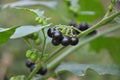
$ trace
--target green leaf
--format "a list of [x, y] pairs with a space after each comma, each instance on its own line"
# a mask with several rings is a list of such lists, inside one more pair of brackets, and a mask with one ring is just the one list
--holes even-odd
[[110, 54], [114, 61], [120, 65], [120, 38], [118, 37], [100, 37], [98, 38], [97, 38], [90, 43], [91, 47], [91, 49], [96, 51], [99, 52], [104, 49], [105, 50], [107, 50]]
[[[104, 9], [101, 2], [99, 1], [101, 0], [81, 0], [79, 1], [80, 7], [80, 9], [78, 13], [79, 13], [79, 17], [77, 19], [81, 21], [92, 21], [97, 19], [98, 17], [103, 16], [104, 12]], [[92, 3], [92, 4], [91, 5], [91, 3]], [[94, 5], [93, 6], [93, 4], [94, 4]]]
[[107, 75], [105, 74], [114, 75], [120, 75], [120, 71], [119, 67], [113, 64], [106, 65], [94, 64], [84, 64], [70, 63], [64, 63], [60, 65], [55, 71], [56, 73], [60, 73], [66, 71], [70, 72], [78, 76], [84, 76], [85, 75], [87, 70], [90, 69], [94, 70], [95, 71], [100, 75]]
[[41, 17], [42, 15], [43, 17], [44, 11], [40, 11], [39, 9], [34, 9], [22, 8], [18, 8], [16, 9], [20, 9], [31, 12], [36, 15]]
[[16, 31], [14, 30], [18, 27], [13, 27], [11, 28], [0, 28], [0, 44], [1, 44], [7, 41], [8, 39], [9, 41], [10, 36]]
[[69, 1], [71, 5], [70, 6], [70, 10], [73, 10], [71, 11], [76, 12], [80, 9], [79, 0], [67, 0]]
[[104, 9], [101, 2], [99, 1], [101, 0], [68, 0], [70, 4], [69, 8], [75, 15], [76, 13], [77, 18], [76, 16], [76, 20], [80, 22], [81, 21], [86, 21], [90, 22], [95, 20], [102, 16], [103, 16], [104, 12]]
[[117, 23], [120, 23], [120, 17], [116, 17], [115, 20]]
[[25, 76], [21, 75], [23, 76], [19, 76], [11, 77], [10, 80], [25, 80]]
[[34, 1], [28, 0], [30, 1], [26, 0], [20, 0], [22, 1], [18, 1], [6, 4], [1, 7], [4, 8], [11, 7], [12, 8], [17, 7], [28, 6], [41, 5], [51, 8], [56, 8], [54, 7], [58, 4], [57, 3], [56, 1]]
[[50, 24], [49, 24], [45, 26], [38, 25], [36, 26], [22, 26], [16, 29], [15, 33], [11, 36], [11, 39], [14, 39], [23, 37], [33, 33], [39, 31], [43, 28], [48, 27], [46, 26], [50, 26]]

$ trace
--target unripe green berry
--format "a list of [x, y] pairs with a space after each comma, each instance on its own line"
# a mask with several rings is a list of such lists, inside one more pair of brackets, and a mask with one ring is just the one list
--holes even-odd
[[38, 55], [35, 53], [34, 53], [30, 56], [30, 60], [33, 62], [34, 62], [38, 59]]
[[26, 55], [27, 58], [31, 58], [29, 57], [31, 56], [33, 52], [31, 50], [27, 50]]
[[25, 37], [29, 38], [32, 38], [33, 36], [33, 34], [30, 34]]
[[108, 6], [108, 8], [111, 12], [113, 9], [113, 5], [112, 4]]
[[40, 38], [38, 38], [33, 42], [37, 45], [40, 45], [41, 42]]
[[42, 23], [42, 19], [39, 19], [38, 22], [39, 23], [41, 24]]
[[45, 25], [47, 24], [47, 21], [43, 21], [42, 24]]
[[37, 22], [39, 22], [40, 18], [41, 17], [36, 17], [35, 20]]
[[36, 40], [37, 39], [39, 35], [38, 32], [34, 32], [33, 35], [32, 39]]

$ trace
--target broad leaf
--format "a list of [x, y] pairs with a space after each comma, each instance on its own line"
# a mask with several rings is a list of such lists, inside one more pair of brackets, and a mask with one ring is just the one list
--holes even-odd
[[0, 28], [0, 44], [1, 44], [7, 41], [10, 37], [15, 31], [15, 29], [18, 27], [13, 27], [11, 28]]
[[107, 65], [93, 64], [84, 64], [70, 63], [64, 63], [60, 65], [55, 71], [56, 73], [60, 73], [64, 71], [67, 71], [72, 73], [78, 76], [84, 76], [85, 75], [87, 70], [90, 69], [94, 70], [95, 71], [100, 75], [106, 75], [104, 74], [115, 75], [120, 75], [120, 70], [118, 66], [111, 64]]
[[120, 65], [120, 38], [118, 37], [100, 37], [94, 40], [90, 43], [91, 47], [91, 49], [96, 51], [99, 52], [104, 49], [105, 50], [107, 50], [110, 54], [114, 61]]
[[25, 80], [25, 76], [21, 75], [23, 76], [19, 76], [11, 77], [10, 80]]
[[22, 26], [16, 29], [15, 33], [11, 36], [11, 40], [12, 39], [20, 38], [33, 33], [38, 31], [45, 27], [49, 26], [51, 24], [49, 24], [45, 26], [37, 25], [39, 26]]
[[54, 7], [58, 4], [57, 3], [56, 1], [39, 1], [25, 0], [22, 0], [18, 1], [10, 3], [3, 5], [2, 9], [3, 8], [11, 7], [12, 8], [17, 7], [28, 6], [41, 5], [46, 6], [50, 8], [56, 8]]

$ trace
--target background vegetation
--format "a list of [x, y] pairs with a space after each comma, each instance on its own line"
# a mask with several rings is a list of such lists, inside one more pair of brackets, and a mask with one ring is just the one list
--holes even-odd
[[[35, 16], [31, 13], [20, 10], [13, 8], [17, 6], [35, 9], [39, 9], [45, 11], [45, 16], [52, 18], [50, 21], [54, 25], [59, 24], [63, 24], [68, 25], [70, 21], [75, 21], [78, 25], [82, 22], [86, 22], [90, 25], [93, 25], [101, 19], [104, 15], [107, 9], [107, 5], [111, 4], [110, 3], [110, 0], [105, 0], [107, 1], [101, 0], [42, 0], [38, 0], [40, 3], [36, 3], [34, 2], [37, 2], [34, 0], [0, 0], [0, 27], [4, 27], [5, 28], [17, 25], [34, 25], [38, 24], [34, 21]], [[120, 36], [120, 30], [117, 30], [117, 31], [109, 33], [98, 38], [78, 48], [74, 51], [73, 51], [71, 55], [64, 59], [64, 62], [73, 62], [83, 64], [115, 64], [119, 65], [120, 63]], [[12, 39], [1, 45], [0, 46], [0, 70], [4, 71], [1, 74], [0, 72], [0, 76], [4, 76], [8, 79], [5, 80], [8, 80], [11, 76], [22, 75], [28, 75], [30, 71], [26, 68], [25, 63], [26, 58], [25, 55], [26, 50], [29, 49], [25, 43], [22, 39]], [[60, 76], [60, 80], [120, 80], [120, 76], [109, 75], [99, 76], [98, 73], [91, 69], [89, 69], [84, 77], [80, 77], [76, 76], [71, 73], [67, 72], [62, 75], [58, 75]], [[109, 29], [111, 27], [119, 26], [120, 20], [119, 16], [113, 21], [108, 24], [109, 25], [104, 26], [101, 28], [97, 29], [98, 33], [101, 33], [101, 31]], [[48, 37], [48, 44], [47, 48], [46, 53], [50, 54], [54, 50], [58, 48], [59, 47], [55, 47], [50, 43], [50, 39]], [[119, 10], [120, 4], [118, 3], [115, 8], [115, 9]], [[38, 47], [41, 48], [41, 47], [42, 46]], [[45, 2], [43, 3], [40, 2]]]

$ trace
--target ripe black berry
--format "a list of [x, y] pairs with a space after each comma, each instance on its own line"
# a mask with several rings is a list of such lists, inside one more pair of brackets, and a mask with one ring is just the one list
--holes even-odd
[[78, 26], [76, 27], [80, 30], [83, 31], [88, 29], [89, 27], [87, 23], [84, 22], [82, 23]]
[[74, 45], [78, 44], [78, 40], [79, 41], [77, 37], [71, 37], [70, 40], [70, 44], [73, 45]]
[[61, 41], [60, 40], [52, 39], [52, 44], [56, 46], [60, 44]]
[[64, 46], [68, 46], [70, 43], [70, 37], [64, 36], [63, 37], [63, 38], [61, 42], [62, 45]]
[[26, 61], [26, 66], [29, 68], [33, 65], [36, 63], [31, 62], [30, 58], [29, 60], [28, 58]]
[[47, 72], [47, 68], [41, 67], [37, 73], [43, 75], [45, 75]]
[[30, 68], [31, 73], [32, 72], [36, 66], [36, 64], [32, 65]]
[[55, 30], [53, 34], [53, 39], [57, 40], [61, 40], [63, 38], [61, 32], [57, 30]]
[[72, 21], [68, 24], [71, 26], [77, 27], [76, 26], [78, 25], [73, 21]]
[[[36, 74], [38, 74], [45, 75], [47, 72], [47, 68], [41, 67]], [[34, 65], [30, 67], [30, 71], [32, 72], [36, 66], [37, 65]]]
[[91, 32], [88, 34], [88, 36], [93, 35], [94, 35], [98, 32], [95, 30]]
[[54, 28], [49, 28], [47, 32], [48, 36], [51, 37], [52, 37], [55, 30]]

